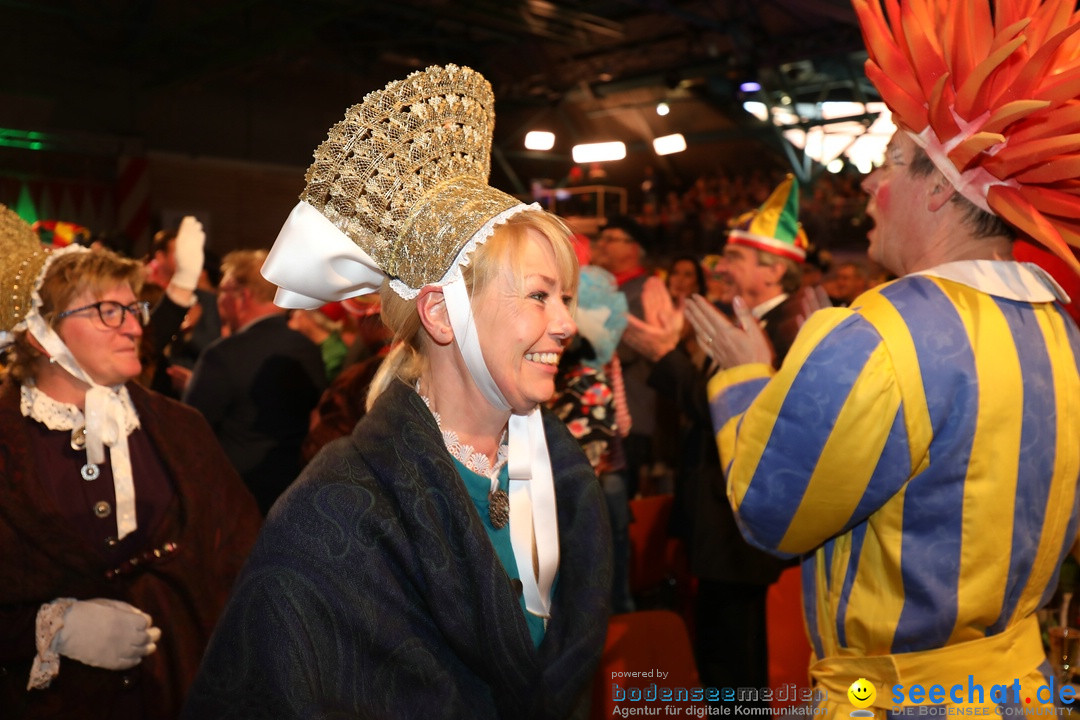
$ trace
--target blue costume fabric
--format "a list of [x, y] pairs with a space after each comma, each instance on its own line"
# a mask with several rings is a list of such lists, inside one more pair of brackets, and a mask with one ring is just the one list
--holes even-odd
[[430, 412], [412, 388], [396, 382], [382, 394], [351, 435], [325, 447], [273, 508], [212, 640], [184, 713], [189, 718], [423, 717], [428, 718], [565, 718], [583, 700], [602, 651], [609, 609], [611, 546], [602, 493], [590, 464], [560, 421], [546, 415], [545, 425], [556, 490], [561, 559], [550, 622], [539, 647], [535, 646], [520, 607], [519, 595], [498, 558]]
[[[946, 265], [939, 272], [908, 276], [865, 293], [849, 308], [822, 309], [808, 320], [776, 375], [764, 365], [744, 365], [716, 374], [709, 386], [714, 426], [728, 478], [728, 494], [745, 536], [753, 545], [782, 556], [803, 555], [804, 611], [816, 659], [921, 656], [932, 671], [936, 650], [972, 641], [971, 668], [984, 661], [975, 657], [979, 643], [1026, 625], [1055, 591], [1060, 562], [1076, 540], [1080, 473], [1080, 332], [1036, 274], [1015, 263], [981, 261]], [[1033, 663], [1007, 651], [993, 663], [1026, 686], [1046, 679], [1041, 647]], [[810, 672], [819, 680], [829, 674], [824, 666]]]

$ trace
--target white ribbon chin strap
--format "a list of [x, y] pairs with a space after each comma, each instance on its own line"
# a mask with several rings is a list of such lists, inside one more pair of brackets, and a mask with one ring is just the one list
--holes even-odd
[[[527, 415], [511, 414], [509, 422], [509, 493], [511, 542], [521, 578], [526, 608], [532, 613], [546, 619], [550, 619], [552, 588], [559, 564], [559, 544], [557, 511], [552, 472], [543, 426], [541, 411], [538, 407]], [[534, 566], [533, 545], [534, 538], [536, 550]], [[521, 568], [531, 568], [533, 572], [523, 572]]]
[[84, 404], [84, 415], [86, 426], [86, 449], [88, 463], [99, 465], [105, 461], [104, 447], [109, 446], [116, 505], [117, 538], [122, 539], [137, 528], [134, 482], [127, 439], [125, 407], [116, 390], [97, 384], [85, 373], [61, 338], [44, 321], [35, 307], [26, 317], [27, 329], [49, 354], [50, 359], [76, 378], [90, 385]]
[[[553, 477], [541, 413], [539, 406], [526, 415], [510, 414], [508, 433], [508, 451], [510, 526], [511, 543], [523, 590], [526, 608], [529, 612], [546, 620], [550, 618], [552, 588], [559, 563], [558, 522]], [[459, 277], [443, 287], [448, 315], [467, 367], [475, 383], [491, 404], [500, 409], [509, 409], [509, 405], [491, 376], [483, 357], [464, 280]]]

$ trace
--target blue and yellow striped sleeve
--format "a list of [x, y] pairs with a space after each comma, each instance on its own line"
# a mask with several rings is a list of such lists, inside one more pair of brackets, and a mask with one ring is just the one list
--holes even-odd
[[783, 557], [804, 554], [867, 517], [900, 490], [909, 476], [911, 453], [898, 384], [891, 359], [875, 328], [859, 315], [843, 307], [816, 312], [804, 326], [780, 370], [770, 378], [765, 366], [745, 366], [718, 373], [709, 383], [710, 406], [723, 466], [727, 472], [729, 498], [748, 542]]

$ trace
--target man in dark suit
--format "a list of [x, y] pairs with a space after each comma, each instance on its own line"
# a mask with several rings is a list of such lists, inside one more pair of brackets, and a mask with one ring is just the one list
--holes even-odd
[[243, 478], [265, 515], [279, 494], [294, 480], [301, 467], [300, 447], [308, 429], [309, 416], [325, 386], [325, 372], [318, 347], [305, 336], [289, 328], [286, 312], [272, 303], [276, 288], [259, 273], [267, 252], [262, 249], [230, 252], [224, 259], [217, 306], [229, 334], [207, 347], [197, 362], [182, 399], [204, 414], [235, 467]]

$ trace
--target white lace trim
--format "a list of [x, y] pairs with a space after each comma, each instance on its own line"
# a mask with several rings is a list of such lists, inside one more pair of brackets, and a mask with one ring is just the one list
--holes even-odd
[[53, 250], [49, 252], [35, 280], [31, 294], [31, 307], [29, 311], [11, 330], [12, 339], [15, 334], [28, 328], [27, 318], [32, 314], [40, 315], [40, 309], [43, 304], [39, 292], [48, 270], [54, 260], [65, 254], [73, 252], [90, 252], [89, 248], [74, 244], [62, 248]]
[[429, 399], [418, 391], [417, 387], [417, 393], [431, 412], [440, 430], [445, 447], [452, 456], [473, 472], [487, 478], [493, 482], [493, 490], [497, 485], [499, 473], [508, 460], [508, 448], [505, 433], [500, 443], [494, 467], [486, 454], [477, 451], [470, 445], [461, 442], [455, 431], [443, 429], [439, 413], [433, 410]]
[[[28, 417], [44, 425], [51, 430], [81, 430], [85, 424], [84, 413], [74, 404], [59, 402], [32, 385], [24, 383], [21, 387], [20, 400], [20, 409], [23, 416]], [[124, 429], [127, 436], [141, 425], [126, 386], [120, 386], [116, 392], [124, 409]]]
[[34, 658], [26, 690], [47, 689], [54, 678], [59, 674], [60, 666], [59, 654], [54, 647], [55, 638], [64, 625], [64, 617], [67, 611], [76, 601], [72, 598], [64, 598], [42, 605], [36, 617], [35, 637], [37, 653]]
[[[504, 211], [491, 218], [476, 232], [472, 236], [459, 252], [451, 266], [440, 280], [429, 284], [442, 287], [462, 276], [462, 268], [469, 265], [472, 254], [477, 246], [487, 241], [492, 235], [496, 227], [504, 223], [513, 216], [526, 211], [540, 211], [544, 209], [536, 202], [529, 204], [519, 204]], [[422, 288], [411, 288], [399, 279], [390, 279], [390, 288], [403, 299], [410, 300], [416, 297]]]

